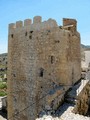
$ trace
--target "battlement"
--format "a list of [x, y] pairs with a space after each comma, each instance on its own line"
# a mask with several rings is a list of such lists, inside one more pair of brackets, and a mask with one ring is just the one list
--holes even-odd
[[32, 24], [32, 20], [31, 19], [27, 19], [25, 20], [24, 21], [24, 26], [28, 26]]
[[42, 17], [40, 16], [35, 16], [33, 19], [33, 23], [31, 19], [25, 19], [23, 23], [23, 21], [18, 21], [15, 23], [13, 23], [9, 24], [9, 30], [20, 28], [25, 27], [29, 27], [29, 26], [34, 29], [43, 29], [48, 28], [57, 27], [58, 26], [55, 20], [53, 19], [48, 19], [47, 21], [43, 21], [42, 23]]
[[[9, 24], [9, 31], [12, 31], [14, 29], [18, 29], [27, 28], [25, 29], [29, 28], [33, 30], [37, 30], [48, 29], [56, 27], [60, 27], [56, 24], [58, 23], [53, 19], [51, 19], [51, 18], [46, 21], [43, 21], [42, 23], [42, 17], [40, 16], [36, 16], [32, 19], [34, 20], [28, 19], [23, 20], [25, 21], [18, 21], [15, 23], [13, 23]], [[77, 21], [75, 19], [63, 18], [63, 26], [61, 27], [62, 29], [72, 31], [70, 32], [75, 33], [77, 30]]]
[[33, 23], [41, 23], [42, 21], [42, 17], [38, 16], [35, 16], [33, 19]]

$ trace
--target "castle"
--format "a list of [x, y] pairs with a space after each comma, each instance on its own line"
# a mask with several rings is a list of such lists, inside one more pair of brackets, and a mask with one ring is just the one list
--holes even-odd
[[77, 21], [74, 19], [68, 19], [64, 18], [63, 21], [63, 26], [58, 26], [55, 20], [51, 19], [48, 20], [43, 22], [40, 20], [43, 19], [39, 16], [35, 16], [33, 20], [33, 24], [31, 19], [26, 19], [23, 24], [22, 20], [15, 23], [9, 24], [9, 32], [8, 37], [9, 41], [8, 46], [9, 50], [8, 51], [8, 62], [9, 60], [8, 67], [8, 107], [9, 105], [8, 112], [8, 117], [12, 120], [34, 120], [40, 115], [48, 109], [56, 109], [61, 103], [63, 99], [65, 91], [71, 86], [77, 82], [81, 77], [81, 67], [80, 46], [80, 35], [77, 31]]

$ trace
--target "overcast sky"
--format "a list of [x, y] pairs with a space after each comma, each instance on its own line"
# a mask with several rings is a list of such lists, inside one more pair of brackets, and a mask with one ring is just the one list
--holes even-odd
[[4, 53], [7, 52], [8, 47], [8, 24], [11, 23], [15, 23], [17, 21], [22, 20], [29, 18], [33, 19], [33, 17], [38, 15], [41, 16], [43, 21], [48, 19], [51, 18], [55, 19], [57, 21], [58, 25], [62, 25], [62, 18], [73, 18], [77, 20], [78, 24], [77, 28], [81, 35], [81, 43], [82, 43], [86, 45], [90, 45], [90, 0], [0, 0], [0, 53]]

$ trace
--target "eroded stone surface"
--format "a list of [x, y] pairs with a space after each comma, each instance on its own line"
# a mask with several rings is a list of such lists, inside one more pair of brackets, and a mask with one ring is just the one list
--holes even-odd
[[[49, 106], [50, 109], [55, 109], [60, 105], [64, 98], [65, 91], [78, 80], [79, 80], [81, 76], [80, 55], [80, 36], [75, 27], [76, 23], [73, 24], [72, 20], [70, 26], [72, 23], [74, 27], [75, 28], [70, 29], [66, 29], [60, 28], [57, 24], [55, 20], [51, 19], [47, 20], [48, 21], [41, 22], [41, 17], [34, 17], [34, 21], [32, 25], [31, 20], [31, 19], [26, 20], [26, 23], [24, 20], [24, 27], [21, 20], [13, 24], [9, 24], [9, 38], [8, 65], [8, 114], [8, 118], [14, 115], [11, 120], [34, 120], [43, 110], [45, 113], [46, 106]], [[69, 22], [70, 24], [70, 20], [69, 18]], [[19, 111], [24, 111], [22, 112]]]

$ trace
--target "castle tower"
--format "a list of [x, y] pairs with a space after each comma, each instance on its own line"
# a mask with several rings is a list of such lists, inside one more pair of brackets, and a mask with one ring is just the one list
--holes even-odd
[[[75, 28], [75, 32], [73, 34], [72, 30], [60, 29], [55, 20], [51, 19], [48, 20], [43, 22], [40, 20], [43, 19], [39, 16], [35, 16], [37, 17], [34, 17], [33, 24], [31, 19], [26, 19], [24, 22], [20, 21], [13, 23], [9, 25], [9, 33], [8, 37], [9, 41], [8, 46], [8, 96], [8, 119], [13, 120], [34, 120], [39, 116], [41, 112], [48, 108], [44, 105], [49, 105], [50, 109], [54, 109], [54, 107], [52, 103], [58, 101], [59, 104], [59, 100], [61, 94], [63, 93], [61, 89], [61, 86], [70, 86], [80, 79], [80, 37], [79, 33], [78, 33]], [[66, 23], [64, 20], [64, 25], [68, 25]], [[69, 21], [68, 24], [74, 23]]]

